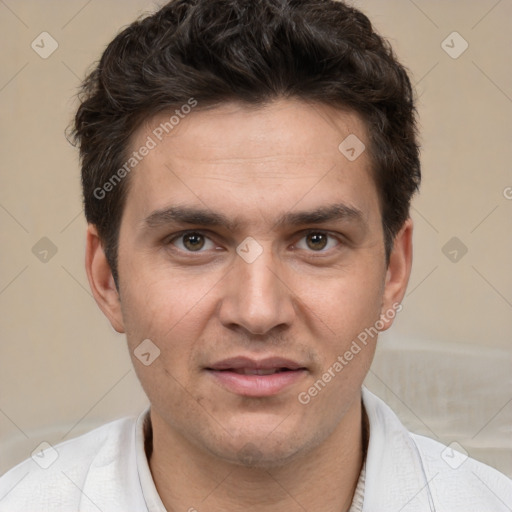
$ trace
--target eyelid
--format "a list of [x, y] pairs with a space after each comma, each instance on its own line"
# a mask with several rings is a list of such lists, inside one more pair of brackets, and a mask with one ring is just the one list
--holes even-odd
[[212, 237], [207, 234], [210, 232], [200, 229], [189, 229], [183, 230], [172, 234], [164, 238], [164, 245], [173, 245], [178, 250], [182, 252], [186, 252], [192, 254], [196, 253], [197, 254], [203, 252], [207, 252], [202, 249], [198, 251], [185, 251], [176, 247], [174, 244], [175, 241], [178, 240], [186, 235], [191, 234], [198, 234], [202, 236], [209, 241], [215, 245], [219, 245], [212, 239]]
[[[173, 242], [182, 237], [188, 234], [199, 234], [203, 236], [208, 240], [218, 246], [219, 244], [212, 238], [212, 234], [209, 230], [199, 229], [186, 229], [172, 234], [164, 238], [164, 245], [174, 245]], [[337, 246], [346, 244], [346, 241], [341, 233], [334, 233], [326, 229], [308, 228], [297, 233], [294, 238], [300, 241], [302, 240], [310, 234], [322, 234], [326, 235], [332, 239], [334, 239], [338, 242]], [[310, 250], [308, 252], [322, 254], [336, 248], [332, 248], [330, 249], [318, 251]], [[203, 249], [198, 251], [185, 251], [191, 254], [205, 252]], [[297, 242], [292, 245], [296, 247]], [[178, 248], [175, 249], [186, 252]]]
[[[326, 249], [316, 251], [309, 249], [308, 252], [319, 254], [330, 252], [332, 250], [337, 248], [337, 247], [346, 243], [342, 235], [338, 233], [334, 233], [328, 230], [322, 229], [318, 229], [310, 228], [305, 230], [300, 233], [300, 238], [297, 240], [301, 241], [310, 234], [321, 234], [326, 235], [330, 238], [335, 240], [338, 242], [336, 247], [325, 250]], [[296, 246], [298, 242], [293, 244]]]

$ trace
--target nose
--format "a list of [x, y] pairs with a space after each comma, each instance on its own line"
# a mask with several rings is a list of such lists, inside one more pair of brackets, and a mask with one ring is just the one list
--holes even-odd
[[255, 261], [249, 262], [237, 256], [233, 264], [235, 268], [230, 272], [225, 284], [226, 288], [222, 300], [219, 313], [222, 324], [231, 329], [242, 329], [253, 335], [265, 335], [274, 330], [280, 330], [290, 326], [296, 314], [293, 298], [293, 293], [285, 278], [282, 266], [275, 262], [270, 249], [265, 249]]

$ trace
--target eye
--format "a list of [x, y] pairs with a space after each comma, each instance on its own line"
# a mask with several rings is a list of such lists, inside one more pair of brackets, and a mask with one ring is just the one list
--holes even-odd
[[300, 241], [296, 246], [298, 249], [309, 250], [317, 252], [324, 252], [335, 247], [341, 243], [337, 239], [325, 232], [319, 231], [313, 231], [306, 234]]
[[203, 234], [199, 232], [187, 232], [179, 235], [170, 240], [169, 243], [170, 243], [179, 249], [185, 252], [203, 252], [202, 249], [208, 250], [215, 248], [215, 244], [207, 237]]

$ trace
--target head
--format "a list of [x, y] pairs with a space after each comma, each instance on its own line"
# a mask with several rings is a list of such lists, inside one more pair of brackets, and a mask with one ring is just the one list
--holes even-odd
[[[112, 41], [84, 83], [73, 133], [80, 149], [85, 210], [88, 223], [87, 271], [96, 300], [117, 331], [126, 333], [135, 368], [161, 424], [195, 446], [227, 459], [236, 460], [244, 446], [256, 446], [263, 461], [283, 461], [313, 447], [335, 430], [350, 411], [372, 359], [376, 336], [371, 337], [352, 358], [307, 405], [297, 397], [320, 379], [366, 328], [388, 329], [404, 293], [410, 271], [411, 251], [410, 199], [420, 184], [420, 171], [412, 89], [406, 72], [363, 13], [340, 2], [328, 0], [176, 0], [126, 28]], [[263, 394], [226, 381], [226, 360], [243, 357], [256, 361], [286, 357], [295, 369], [288, 384], [275, 393]], [[136, 353], [143, 339], [153, 355], [142, 364]]]

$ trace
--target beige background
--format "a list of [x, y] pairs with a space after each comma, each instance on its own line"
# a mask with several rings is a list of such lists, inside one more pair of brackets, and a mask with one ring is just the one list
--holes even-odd
[[[512, 4], [511, 0], [453, 1], [364, 0], [354, 2], [391, 41], [401, 59], [411, 71], [418, 92], [423, 146], [423, 186], [412, 213], [416, 224], [414, 269], [404, 307], [392, 331], [382, 338], [367, 386], [387, 401], [411, 429], [449, 443], [456, 441], [474, 456], [512, 475], [511, 438], [512, 400], [510, 346], [512, 322], [512, 199], [512, 142], [512, 70], [510, 63]], [[1, 229], [0, 280], [1, 343], [0, 348], [0, 473], [26, 457], [43, 440], [56, 444], [112, 419], [140, 411], [147, 403], [133, 372], [123, 337], [115, 333], [101, 314], [89, 292], [84, 269], [84, 231], [77, 154], [63, 135], [75, 107], [74, 95], [81, 77], [118, 30], [155, 4], [141, 0], [52, 0], [0, 0], [0, 39], [3, 49], [0, 70], [1, 151], [0, 216]], [[455, 30], [470, 44], [467, 50], [455, 60], [443, 50], [442, 41]], [[60, 46], [44, 60], [30, 46], [43, 30], [50, 33]], [[50, 238], [58, 252], [44, 263], [31, 250], [42, 237]], [[453, 263], [441, 250], [455, 236], [469, 251]], [[455, 51], [462, 47], [454, 37], [446, 41]]]

